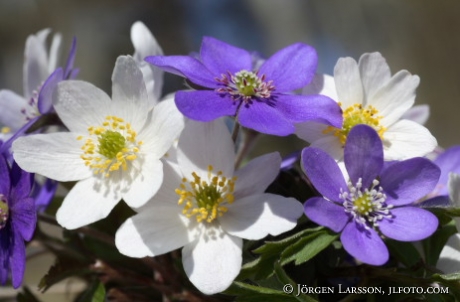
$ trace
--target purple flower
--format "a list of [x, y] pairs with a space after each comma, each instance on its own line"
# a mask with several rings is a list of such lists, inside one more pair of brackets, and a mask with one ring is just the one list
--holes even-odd
[[344, 155], [345, 165], [350, 180], [345, 180], [336, 162], [322, 150], [315, 148], [305, 148], [302, 153], [302, 164], [305, 172], [315, 187], [323, 197], [315, 197], [307, 200], [304, 206], [305, 213], [309, 219], [336, 232], [341, 232], [341, 240], [346, 251], [360, 261], [374, 265], [381, 265], [388, 261], [389, 255], [388, 250], [383, 241], [381, 235], [400, 241], [416, 241], [429, 237], [436, 229], [438, 225], [438, 219], [431, 213], [412, 204], [433, 190], [436, 185], [440, 175], [440, 170], [436, 165], [424, 158], [413, 158], [384, 167], [382, 142], [375, 130], [365, 125], [357, 125], [350, 132], [345, 145]]
[[308, 121], [314, 121], [337, 127], [342, 126], [342, 119], [341, 110], [337, 103], [325, 96], [319, 95], [295, 95], [290, 92], [308, 85], [314, 76], [317, 65], [317, 55], [315, 50], [310, 46], [301, 43], [297, 43], [282, 49], [260, 65], [254, 58], [253, 53], [230, 45], [210, 37], [204, 37], [199, 56], [147, 56], [146, 61], [166, 71], [185, 77], [193, 83], [207, 89], [191, 91], [180, 91], [176, 93], [175, 99], [177, 107], [186, 116], [195, 120], [207, 122], [223, 116], [235, 116], [241, 125], [264, 133], [283, 136], [291, 134], [295, 131], [293, 124]]
[[24, 240], [28, 241], [32, 238], [36, 225], [36, 214], [35, 210], [34, 199], [29, 196], [32, 185], [32, 175], [22, 170], [14, 162], [11, 170], [9, 167], [5, 158], [0, 155], [0, 282], [5, 285], [11, 270], [12, 283], [14, 288], [18, 288], [22, 282], [25, 269], [26, 258]]

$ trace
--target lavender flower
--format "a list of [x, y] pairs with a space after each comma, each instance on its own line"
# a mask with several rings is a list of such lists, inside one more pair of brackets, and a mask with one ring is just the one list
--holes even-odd
[[24, 240], [28, 241], [32, 238], [36, 224], [36, 214], [35, 210], [34, 199], [29, 196], [32, 184], [32, 175], [22, 170], [14, 163], [11, 169], [9, 167], [5, 158], [0, 155], [0, 283], [5, 284], [11, 270], [12, 283], [14, 288], [18, 288], [22, 282], [24, 274], [26, 260]]
[[199, 56], [147, 56], [146, 61], [166, 71], [185, 77], [193, 83], [208, 89], [195, 91], [183, 91], [177, 92], [175, 99], [178, 109], [186, 116], [195, 120], [207, 122], [223, 116], [236, 116], [241, 125], [264, 133], [283, 136], [291, 134], [295, 131], [294, 124], [306, 121], [314, 121], [337, 127], [342, 126], [342, 117], [340, 108], [335, 102], [326, 96], [318, 95], [293, 95], [291, 91], [301, 88], [310, 83], [315, 73], [317, 64], [317, 55], [315, 50], [310, 46], [301, 43], [297, 43], [280, 50], [262, 64], [260, 68], [256, 68], [253, 54], [245, 50], [230, 45], [210, 37], [205, 37], [202, 42], [201, 49]]
[[341, 240], [346, 251], [359, 260], [372, 265], [381, 265], [388, 261], [389, 255], [388, 250], [383, 241], [381, 235], [400, 241], [416, 241], [429, 237], [436, 229], [438, 225], [438, 219], [431, 213], [412, 204], [433, 190], [437, 183], [440, 173], [439, 168], [428, 160], [423, 158], [413, 158], [384, 167], [382, 142], [375, 130], [365, 125], [357, 125], [350, 132], [345, 145], [344, 156], [346, 168], [349, 176], [349, 181], [345, 180], [335, 160], [323, 151], [312, 147], [304, 149], [302, 155], [302, 164], [305, 172], [315, 187], [324, 197], [315, 197], [307, 200], [304, 206], [305, 213], [309, 219], [336, 232], [341, 232]]

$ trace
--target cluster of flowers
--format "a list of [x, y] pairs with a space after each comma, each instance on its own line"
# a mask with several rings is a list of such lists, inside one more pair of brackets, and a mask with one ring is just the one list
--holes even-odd
[[[460, 170], [457, 148], [442, 154], [433, 162], [423, 156], [434, 153], [437, 141], [423, 125], [428, 115], [427, 106], [413, 107], [419, 78], [404, 70], [392, 75], [384, 58], [378, 53], [364, 54], [358, 62], [350, 58], [340, 58], [332, 76], [316, 74], [317, 54], [311, 46], [299, 43], [284, 48], [266, 60], [247, 51], [208, 37], [204, 38], [199, 54], [188, 56], [164, 56], [153, 36], [142, 23], [136, 22], [130, 31], [135, 50], [134, 56], [119, 56], [112, 75], [112, 97], [88, 82], [76, 80], [77, 70], [73, 68], [76, 44], [74, 39], [66, 67], [55, 69], [59, 38], [55, 38], [49, 55], [45, 46], [48, 29], [27, 39], [24, 72], [24, 98], [6, 89], [0, 92], [2, 135], [0, 170], [0, 282], [6, 283], [10, 269], [14, 287], [20, 286], [25, 266], [24, 241], [32, 238], [36, 221], [36, 208], [50, 201], [58, 182], [78, 181], [65, 197], [56, 215], [58, 223], [66, 229], [75, 229], [105, 218], [119, 201], [124, 200], [137, 214], [125, 221], [116, 233], [115, 243], [120, 253], [133, 257], [157, 256], [182, 247], [183, 267], [190, 281], [206, 295], [221, 292], [229, 287], [242, 268], [242, 239], [257, 240], [270, 235], [279, 235], [294, 228], [303, 213], [312, 221], [339, 233], [344, 249], [357, 260], [372, 265], [384, 265], [390, 257], [384, 238], [402, 241], [417, 241], [431, 236], [438, 228], [438, 218], [422, 206], [426, 203], [449, 204], [447, 191], [449, 172]], [[235, 143], [240, 129], [281, 136], [294, 134], [311, 144], [301, 152], [301, 166], [320, 196], [303, 201], [264, 192], [280, 172], [282, 160], [277, 151], [255, 158], [239, 169], [236, 158], [243, 147]], [[161, 99], [163, 70], [184, 77], [195, 88], [180, 91]], [[65, 127], [36, 127], [37, 121], [50, 113], [56, 113]], [[451, 174], [451, 198], [460, 199], [460, 176]], [[33, 182], [30, 173], [37, 173], [51, 180]], [[229, 132], [227, 124], [234, 127], [233, 135]]]

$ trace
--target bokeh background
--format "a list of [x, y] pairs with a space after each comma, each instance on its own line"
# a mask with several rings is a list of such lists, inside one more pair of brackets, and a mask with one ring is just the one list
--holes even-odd
[[[129, 36], [131, 24], [139, 19], [148, 26], [162, 47], [165, 54], [186, 54], [192, 51], [198, 51], [202, 36], [209, 35], [246, 49], [259, 51], [262, 55], [267, 56], [288, 45], [300, 41], [314, 46], [319, 54], [318, 72], [332, 74], [335, 63], [339, 57], [351, 56], [357, 60], [364, 52], [380, 51], [387, 60], [393, 73], [404, 68], [420, 76], [421, 80], [415, 104], [430, 104], [431, 115], [427, 125], [442, 147], [449, 147], [460, 142], [460, 1], [444, 0], [433, 1], [401, 0], [240, 0], [0, 0], [0, 89], [8, 88], [22, 94], [22, 66], [24, 46], [27, 36], [47, 27], [63, 34], [63, 61], [69, 48], [73, 36], [77, 37], [77, 53], [75, 66], [80, 68], [79, 78], [91, 82], [110, 94], [112, 68], [118, 55], [134, 53]], [[305, 145], [295, 137], [283, 138], [267, 137], [261, 139], [258, 149], [254, 150], [254, 155], [280, 149], [284, 155]], [[33, 288], [43, 273], [48, 262], [37, 256], [39, 264], [28, 267], [28, 281]], [[183, 79], [166, 74], [164, 93], [183, 88]], [[72, 286], [64, 285], [63, 289], [71, 290]], [[65, 301], [63, 297], [55, 301]], [[78, 282], [72, 289], [78, 288]]]

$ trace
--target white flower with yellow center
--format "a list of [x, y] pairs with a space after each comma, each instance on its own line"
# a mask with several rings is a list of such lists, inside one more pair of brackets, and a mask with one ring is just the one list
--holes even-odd
[[392, 76], [388, 65], [380, 53], [369, 53], [362, 55], [358, 63], [352, 58], [340, 58], [335, 67], [333, 78], [326, 75], [316, 77], [312, 85], [307, 86], [303, 93], [307, 94], [318, 93], [323, 94], [337, 101], [343, 110], [343, 124], [341, 129], [314, 122], [301, 123], [296, 125], [296, 133], [300, 138], [310, 142], [311, 146], [320, 148], [324, 150], [337, 160], [343, 160], [343, 147], [349, 132], [356, 124], [367, 124], [375, 129], [383, 141], [385, 160], [402, 160], [414, 157], [423, 156], [432, 151], [437, 145], [437, 141], [426, 128], [418, 123], [404, 118], [404, 114], [413, 106], [415, 98], [415, 91], [419, 83], [419, 76], [411, 75], [407, 70], [402, 70]]
[[184, 120], [172, 100], [161, 102], [152, 109], [149, 101], [141, 72], [132, 58], [121, 56], [117, 60], [112, 77], [112, 100], [101, 90], [89, 83], [81, 81], [67, 81], [59, 84], [54, 106], [58, 115], [70, 132], [31, 135], [17, 139], [13, 144], [14, 157], [22, 169], [60, 181], [79, 181], [67, 195], [57, 213], [57, 220], [64, 227], [70, 229], [78, 228], [106, 217], [115, 205], [123, 198], [129, 206], [136, 208], [146, 203], [158, 191], [163, 179], [163, 166], [160, 158], [166, 153], [183, 128]]
[[239, 171], [234, 171], [234, 147], [229, 132], [220, 119], [209, 123], [189, 121], [179, 139], [177, 158], [177, 163], [165, 162], [164, 182], [156, 195], [144, 206], [138, 209], [138, 214], [127, 220], [116, 233], [116, 245], [120, 252], [131, 257], [157, 256], [182, 247], [182, 257], [184, 269], [191, 282], [201, 291], [206, 294], [213, 294], [225, 290], [239, 273], [242, 263], [242, 239], [257, 240], [269, 235], [278, 235], [295, 227], [298, 218], [302, 215], [303, 207], [297, 200], [263, 192], [279, 173], [281, 159], [278, 153], [272, 153], [256, 158]]

